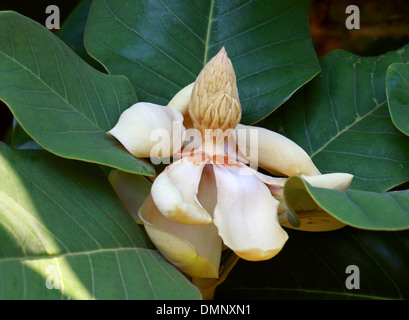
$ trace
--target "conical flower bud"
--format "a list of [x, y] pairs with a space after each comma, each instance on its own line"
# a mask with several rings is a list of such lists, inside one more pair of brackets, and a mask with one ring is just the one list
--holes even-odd
[[236, 78], [232, 64], [227, 55], [226, 51], [223, 47], [216, 56], [211, 59], [202, 70], [198, 76], [194, 85], [190, 101], [189, 110], [189, 114], [195, 127], [203, 133], [207, 129], [219, 129], [223, 130], [232, 129], [238, 124], [241, 118], [241, 107], [236, 82]]

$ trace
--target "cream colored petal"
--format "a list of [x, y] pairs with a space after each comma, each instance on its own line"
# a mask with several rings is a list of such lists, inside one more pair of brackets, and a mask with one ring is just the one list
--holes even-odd
[[255, 164], [273, 174], [284, 175], [288, 176], [301, 174], [310, 175], [318, 175], [319, 172], [309, 156], [303, 149], [294, 142], [282, 135], [264, 128], [243, 125], [239, 124], [235, 129], [237, 142], [240, 151], [246, 155], [250, 159], [251, 163]]
[[149, 194], [152, 184], [146, 177], [136, 174], [126, 172], [119, 170], [112, 170], [109, 175], [109, 181], [114, 189], [116, 193], [128, 211], [137, 223], [141, 223], [139, 219], [138, 212], [140, 208]]
[[179, 269], [193, 277], [210, 278], [217, 278], [218, 276], [222, 247], [222, 242], [217, 233], [217, 228], [212, 224], [200, 226], [196, 226], [176, 223], [164, 217], [158, 210], [153, 201], [150, 195], [146, 200], [139, 212], [140, 217], [144, 223], [144, 226], [150, 238], [159, 251], [174, 265]]
[[[125, 148], [134, 156], [140, 158], [150, 157], [152, 149], [162, 143], [164, 147], [160, 149], [159, 155], [154, 156], [167, 157], [180, 150], [175, 144], [175, 151], [172, 147], [173, 141], [182, 141], [182, 137], [185, 130], [183, 126], [183, 116], [178, 110], [172, 107], [165, 107], [151, 103], [141, 102], [133, 105], [122, 113], [116, 125], [108, 133], [120, 141]], [[159, 141], [160, 139], [165, 141]]]
[[168, 104], [168, 106], [171, 106], [175, 108], [185, 116], [188, 112], [189, 105], [192, 92], [194, 84], [194, 82], [193, 82], [179, 91], [172, 99]]
[[168, 104], [168, 106], [170, 106], [177, 109], [177, 110], [181, 112], [184, 118], [183, 124], [186, 129], [193, 128], [194, 126], [189, 114], [188, 110], [189, 108], [190, 100], [194, 84], [194, 82], [193, 82], [179, 91], [172, 99]]
[[203, 170], [206, 163], [201, 157], [184, 157], [167, 167], [154, 181], [151, 191], [153, 199], [160, 212], [169, 219], [175, 222], [195, 225], [208, 224], [212, 222], [212, 217], [201, 205], [197, 198], [198, 192]]
[[[236, 131], [232, 131], [232, 134], [229, 135], [224, 145], [224, 152], [228, 154], [230, 158], [235, 159], [239, 162], [243, 163], [244, 164], [250, 164], [250, 160], [244, 155], [238, 147], [236, 142], [236, 138], [235, 135]], [[258, 167], [254, 167], [255, 170]]]
[[225, 245], [229, 247], [239, 256], [244, 259], [254, 261], [266, 260], [272, 258], [281, 250], [288, 238], [287, 234], [278, 223], [277, 210], [279, 203], [270, 193], [266, 185], [251, 171], [246, 171], [245, 166], [219, 166], [215, 165], [214, 169], [217, 185], [217, 203], [214, 213], [214, 223], [217, 227]]
[[287, 178], [272, 177], [261, 173], [257, 171], [253, 170], [255, 175], [262, 181], [266, 184], [269, 189], [271, 194], [278, 200], [278, 198], [283, 198], [283, 190], [285, 183], [287, 180]]
[[327, 174], [317, 175], [311, 176], [301, 175], [301, 177], [314, 187], [338, 190], [344, 190], [348, 188], [352, 181], [353, 175], [346, 173], [331, 173]]

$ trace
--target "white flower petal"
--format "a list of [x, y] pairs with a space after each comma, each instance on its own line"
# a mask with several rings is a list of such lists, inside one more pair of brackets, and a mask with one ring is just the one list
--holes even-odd
[[153, 201], [150, 195], [146, 200], [139, 212], [139, 215], [150, 238], [159, 251], [173, 264], [182, 271], [194, 277], [207, 278], [218, 278], [222, 246], [222, 242], [217, 233], [217, 228], [212, 224], [200, 226], [196, 226], [176, 223], [164, 217], [158, 210]]
[[193, 82], [179, 91], [172, 99], [168, 104], [168, 106], [171, 106], [175, 108], [179, 111], [185, 116], [188, 112], [189, 105], [192, 92], [194, 84], [194, 82]]
[[330, 173], [328, 174], [317, 175], [311, 176], [301, 175], [301, 177], [314, 187], [338, 190], [346, 190], [351, 183], [354, 176], [350, 174], [346, 173]]
[[281, 250], [288, 238], [287, 233], [283, 230], [279, 224], [277, 215], [278, 201], [274, 199], [266, 185], [251, 171], [247, 171], [245, 165], [237, 166], [221, 166], [215, 165], [214, 169], [217, 185], [217, 203], [214, 213], [214, 223], [217, 227], [225, 245], [231, 248], [237, 255], [246, 260], [257, 261], [270, 259], [274, 256]]
[[278, 200], [280, 200], [276, 198], [283, 198], [283, 190], [285, 183], [286, 182], [288, 178], [286, 178], [272, 177], [261, 173], [257, 171], [253, 170], [254, 174], [262, 181], [266, 184], [269, 189], [271, 194]]
[[[293, 141], [275, 132], [263, 128], [238, 124], [236, 127], [236, 136], [239, 150], [249, 158], [252, 164], [256, 164], [260, 167], [274, 174], [284, 175], [288, 176], [301, 174], [310, 175], [316, 175], [320, 174], [307, 153]], [[256, 141], [252, 140], [255, 132]], [[241, 133], [245, 138], [239, 139]]]
[[166, 146], [162, 150], [161, 157], [168, 157], [179, 150], [179, 148], [173, 149], [170, 144], [174, 141], [182, 141], [182, 136], [185, 130], [183, 126], [183, 116], [178, 110], [172, 107], [166, 107], [150, 103], [141, 102], [133, 105], [122, 113], [116, 125], [108, 133], [120, 141], [125, 148], [134, 156], [140, 158], [150, 157], [152, 148], [158, 145], [158, 140], [152, 138], [152, 134], [155, 133], [159, 136], [164, 136], [165, 141], [161, 141]]
[[151, 191], [153, 199], [160, 212], [169, 219], [175, 222], [195, 225], [208, 224], [212, 222], [212, 217], [200, 203], [197, 198], [198, 192], [203, 170], [207, 162], [199, 156], [195, 157], [185, 157], [168, 166], [154, 181]]

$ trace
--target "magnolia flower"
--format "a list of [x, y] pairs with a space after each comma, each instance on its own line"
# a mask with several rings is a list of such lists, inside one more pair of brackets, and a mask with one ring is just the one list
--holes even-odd
[[[340, 173], [321, 175], [306, 152], [291, 140], [277, 133], [261, 128], [239, 124], [241, 117], [241, 108], [233, 66], [223, 47], [219, 53], [206, 64], [194, 83], [184, 88], [165, 106], [142, 102], [134, 105], [124, 112], [116, 125], [109, 133], [121, 142], [126, 149], [136, 157], [156, 159], [174, 157], [174, 162], [170, 164], [157, 176], [152, 185], [150, 194], [138, 212], [152, 241], [167, 259], [184, 272], [194, 277], [218, 278], [222, 243], [232, 250], [241, 258], [253, 261], [267, 260], [273, 257], [282, 249], [288, 238], [286, 231], [280, 226], [279, 213], [285, 215], [287, 209], [282, 199], [282, 192], [287, 176], [301, 175], [313, 185], [337, 189], [346, 189], [352, 180], [352, 175]], [[257, 167], [263, 168], [274, 176], [257, 172]], [[158, 136], [163, 139], [158, 144]]]

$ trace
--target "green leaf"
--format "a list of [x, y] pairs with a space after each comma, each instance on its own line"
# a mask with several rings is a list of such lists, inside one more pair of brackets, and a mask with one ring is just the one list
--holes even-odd
[[387, 96], [390, 114], [393, 122], [397, 128], [405, 134], [409, 136], [409, 63], [394, 63], [388, 68], [386, 80]]
[[0, 98], [9, 106], [15, 117], [26, 132], [44, 148], [60, 156], [75, 159], [103, 164], [131, 172], [153, 175], [153, 168], [143, 161], [132, 156], [113, 138], [105, 133], [115, 125], [121, 112], [137, 101], [131, 83], [123, 76], [110, 76], [99, 72], [88, 65], [75, 54], [60, 40], [49, 31], [37, 23], [14, 12], [0, 12]]
[[326, 189], [313, 187], [299, 176], [292, 176], [287, 181], [284, 188], [284, 195], [288, 208], [296, 214], [305, 211], [321, 209], [333, 216], [344, 223], [358, 228], [376, 230], [398, 230], [409, 229], [409, 190], [380, 193], [358, 190], [348, 189], [344, 191]]
[[82, 0], [74, 9], [66, 19], [65, 19], [63, 24], [56, 34], [63, 41], [79, 56], [90, 65], [104, 73], [106, 72], [105, 70], [97, 61], [90, 57], [85, 48], [83, 39], [86, 22], [91, 4], [93, 0]]
[[[329, 299], [409, 299], [409, 275], [407, 271], [409, 267], [409, 231], [391, 232], [379, 232], [363, 230], [346, 227], [340, 230], [331, 232], [307, 232], [288, 230], [289, 239], [281, 252], [274, 258], [268, 261], [255, 263], [240, 260], [222, 285], [216, 291], [215, 299], [241, 299], [245, 300], [254, 299], [260, 300]], [[348, 289], [346, 285], [349, 276], [358, 276], [359, 289]], [[359, 267], [359, 273], [347, 273], [346, 268], [351, 265]]]
[[350, 188], [380, 192], [388, 190], [409, 180], [409, 138], [397, 130], [390, 119], [385, 90], [385, 79], [387, 69], [393, 62], [409, 60], [409, 45], [399, 50], [376, 57], [360, 57], [341, 50], [333, 51], [320, 60], [322, 72], [294, 95], [292, 99], [259, 125], [278, 131], [294, 141], [304, 148], [322, 173], [343, 172], [354, 174], [354, 179]]
[[136, 224], [116, 196], [106, 177], [97, 165], [59, 158], [43, 150], [15, 150], [0, 142], [0, 236], [0, 299], [199, 299], [200, 295], [195, 287], [160, 255], [152, 246], [143, 232]]
[[242, 123], [253, 123], [265, 117], [285, 101], [299, 88], [319, 72], [319, 67], [310, 36], [308, 21], [309, 1], [305, 0], [277, 1], [224, 1], [220, 0], [176, 1], [129, 1], [125, 0], [111, 1], [99, 0], [93, 2], [85, 31], [85, 46], [92, 56], [102, 63], [111, 74], [122, 74], [127, 76], [133, 84], [140, 101], [146, 101], [165, 105], [181, 89], [194, 81], [206, 62], [224, 46], [235, 68], [240, 98], [243, 110]]
[[42, 149], [22, 128], [18, 121], [14, 118], [12, 122], [12, 124], [9, 129], [9, 141], [4, 141], [8, 144], [16, 148], [38, 149]]

